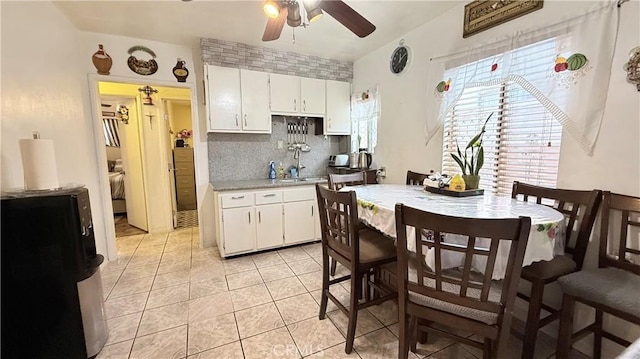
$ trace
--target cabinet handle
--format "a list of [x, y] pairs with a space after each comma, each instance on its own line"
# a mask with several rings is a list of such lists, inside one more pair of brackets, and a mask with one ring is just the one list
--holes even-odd
[[311, 208], [312, 212], [311, 210], [311, 215], [313, 218], [314, 214], [314, 206], [312, 206]]
[[261, 213], [262, 212], [258, 211], [259, 223], [261, 223]]
[[251, 216], [249, 211], [248, 214], [249, 223], [251, 223]]
[[239, 125], [238, 120], [238, 114], [235, 114], [236, 126], [238, 126]]
[[267, 194], [263, 195], [263, 197], [273, 197], [276, 195], [274, 194]]
[[303, 111], [306, 111], [306, 100], [303, 100]]
[[244, 117], [244, 122], [246, 128], [247, 125], [247, 114], [245, 114]]
[[244, 195], [240, 196], [237, 196], [231, 197], [232, 200], [241, 199], [245, 198], [244, 197]]
[[297, 102], [296, 101], [298, 100], [295, 99], [293, 100], [294, 104], [294, 111], [298, 110], [297, 109]]

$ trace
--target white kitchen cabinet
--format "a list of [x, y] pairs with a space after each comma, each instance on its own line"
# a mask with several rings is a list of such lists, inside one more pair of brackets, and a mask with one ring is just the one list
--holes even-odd
[[257, 219], [256, 227], [257, 237], [257, 249], [263, 249], [277, 247], [283, 245], [283, 205], [279, 203], [280, 204], [261, 205], [255, 207]]
[[293, 114], [324, 117], [326, 104], [326, 91], [325, 80], [309, 78], [304, 78], [295, 76], [275, 74], [270, 74], [271, 113]]
[[256, 246], [256, 239], [255, 212], [253, 207], [241, 207], [222, 210], [222, 223], [223, 247], [224, 251], [227, 255], [236, 253], [240, 253], [255, 250]]
[[301, 113], [309, 115], [324, 117], [326, 110], [326, 80], [307, 78], [300, 78]]
[[206, 79], [208, 127], [209, 132], [246, 133], [271, 133], [271, 115], [269, 107], [269, 73], [206, 65]]
[[246, 131], [264, 133], [271, 133], [271, 115], [269, 107], [269, 73], [240, 69], [241, 88], [242, 110], [242, 130]]
[[286, 187], [285, 188], [214, 192], [214, 209], [215, 213], [216, 241], [222, 257], [253, 252], [264, 249], [280, 247], [295, 244], [314, 241], [320, 238], [319, 225], [315, 191], [315, 187], [311, 185]]
[[218, 132], [234, 132], [241, 131], [241, 125], [240, 120], [242, 108], [241, 101], [241, 95], [240, 74], [239, 69], [206, 65], [206, 76], [207, 108], [209, 131]]
[[298, 113], [301, 111], [300, 102], [300, 78], [295, 76], [276, 74], [270, 74], [270, 105], [271, 112], [284, 113]]
[[351, 135], [351, 106], [350, 102], [351, 88], [351, 84], [347, 82], [326, 80], [326, 116], [324, 122], [324, 134], [329, 135]]
[[312, 240], [316, 238], [315, 223], [316, 211], [314, 201], [302, 201], [298, 202], [284, 203], [284, 244], [293, 244]]
[[313, 203], [314, 209], [313, 208], [314, 213], [314, 219], [315, 225], [314, 223], [315, 231], [315, 238], [320, 239], [321, 239], [322, 235], [322, 233], [320, 221], [320, 216], [318, 211], [317, 202], [317, 201]]

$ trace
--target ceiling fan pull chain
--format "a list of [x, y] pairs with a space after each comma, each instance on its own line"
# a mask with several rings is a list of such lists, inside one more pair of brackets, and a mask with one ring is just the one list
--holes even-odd
[[295, 34], [295, 28], [296, 27], [292, 28], [292, 42], [294, 45], [296, 41]]

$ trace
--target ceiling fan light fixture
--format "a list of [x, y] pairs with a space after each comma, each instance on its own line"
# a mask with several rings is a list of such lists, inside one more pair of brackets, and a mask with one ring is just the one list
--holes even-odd
[[301, 25], [302, 24], [302, 20], [300, 12], [299, 4], [296, 2], [293, 3], [288, 5], [287, 24], [292, 27], [296, 27]]
[[318, 20], [322, 17], [323, 13], [319, 5], [320, 1], [316, 0], [304, 0], [303, 3], [307, 14], [307, 18], [310, 23], [312, 23]]
[[276, 1], [272, 0], [265, 0], [264, 4], [263, 5], [263, 10], [268, 17], [273, 18], [277, 18], [279, 14], [280, 10], [280, 7]]

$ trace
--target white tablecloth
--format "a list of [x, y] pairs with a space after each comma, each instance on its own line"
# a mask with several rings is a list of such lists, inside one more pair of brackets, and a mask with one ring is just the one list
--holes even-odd
[[[382, 184], [364, 186], [344, 187], [342, 191], [355, 190], [358, 200], [358, 213], [361, 220], [391, 237], [396, 238], [395, 217], [395, 204], [400, 203], [412, 207], [444, 215], [474, 218], [516, 218], [526, 216], [531, 218], [532, 223], [523, 266], [542, 260], [551, 260], [553, 256], [563, 254], [565, 226], [564, 217], [561, 213], [549, 207], [533, 203], [520, 201], [506, 197], [498, 197], [489, 194], [460, 198], [429, 193], [419, 186]], [[504, 240], [500, 245], [492, 279], [504, 279], [510, 243]], [[443, 252], [443, 267], [447, 268], [462, 265], [464, 258], [463, 254], [449, 251], [445, 257]], [[474, 256], [473, 268], [483, 273], [486, 263], [481, 256]], [[414, 229], [408, 227], [408, 249], [415, 252]], [[461, 236], [448, 234], [444, 239], [448, 242], [467, 243]], [[433, 251], [429, 251], [426, 260], [428, 265], [433, 268], [434, 259]], [[488, 245], [489, 240], [477, 240], [477, 246]]]

